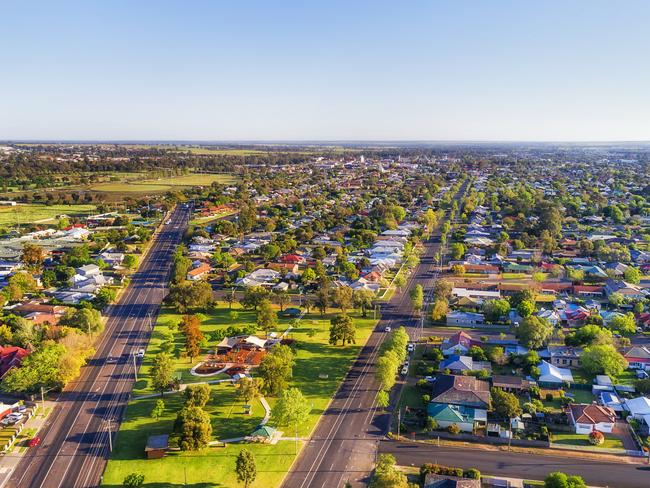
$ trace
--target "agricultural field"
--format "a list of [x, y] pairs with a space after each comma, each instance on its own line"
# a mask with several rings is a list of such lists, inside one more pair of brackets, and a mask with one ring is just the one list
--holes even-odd
[[[256, 459], [258, 476], [252, 487], [275, 487], [280, 485], [296, 454], [296, 443], [291, 440], [281, 440], [276, 445], [240, 443], [229, 444], [225, 447], [210, 447], [198, 452], [175, 452], [160, 460], [145, 460], [143, 451], [147, 435], [154, 433], [170, 432], [177, 412], [183, 402], [180, 394], [165, 395], [166, 406], [165, 415], [156, 422], [149, 415], [156, 397], [132, 401], [127, 410], [126, 418], [117, 437], [116, 448], [105, 473], [103, 486], [118, 487], [126, 475], [135, 471], [145, 473], [147, 486], [163, 487], [183, 483], [183, 476], [187, 471], [187, 483], [204, 488], [237, 486], [234, 470], [236, 456], [244, 447], [252, 451]], [[312, 404], [312, 412], [298, 430], [299, 437], [307, 437], [312, 431], [346, 373], [377, 322], [352, 313], [357, 327], [357, 345], [333, 346], [329, 344], [329, 320], [335, 311], [322, 316], [313, 313], [305, 316], [288, 336], [296, 341], [294, 375], [290, 385], [299, 388]], [[241, 402], [234, 397], [234, 387], [227, 383], [212, 387], [214, 392], [209, 409], [215, 429], [213, 440], [249, 435], [253, 422], [242, 421]], [[248, 324], [254, 321], [254, 313], [233, 306], [233, 315], [225, 304], [201, 316], [202, 330], [207, 337], [219, 328]], [[158, 320], [140, 372], [140, 381], [133, 396], [151, 391], [146, 384], [152, 358], [159, 350], [163, 335], [171, 324], [180, 321], [181, 315], [166, 309]], [[175, 364], [177, 372], [185, 382], [189, 373], [182, 372], [191, 366], [187, 359], [179, 359]], [[276, 331], [285, 331], [289, 324], [289, 319], [281, 319], [278, 324]], [[257, 404], [253, 406], [253, 417], [261, 413]], [[182, 348], [182, 340], [178, 332], [177, 349]], [[266, 397], [272, 409], [276, 399]], [[205, 352], [215, 342], [209, 340]], [[295, 432], [291, 429], [286, 436], [293, 436]]]
[[96, 209], [95, 205], [86, 204], [78, 205], [56, 205], [34, 204], [19, 204], [15, 206], [4, 206], [0, 207], [0, 226], [22, 225], [25, 224], [45, 222], [50, 223], [61, 215], [66, 215], [71, 217], [92, 215]]
[[148, 193], [160, 193], [173, 190], [197, 186], [208, 186], [215, 182], [223, 184], [232, 184], [238, 180], [235, 176], [227, 174], [192, 174], [188, 175], [153, 179], [132, 180], [117, 182], [102, 183], [90, 186], [90, 190], [99, 192], [139, 194]]

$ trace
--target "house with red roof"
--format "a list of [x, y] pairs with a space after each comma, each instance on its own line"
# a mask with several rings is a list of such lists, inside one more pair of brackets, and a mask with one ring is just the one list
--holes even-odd
[[469, 334], [464, 331], [460, 331], [451, 336], [442, 343], [441, 348], [442, 353], [446, 356], [454, 354], [458, 354], [462, 355], [466, 354], [473, 345], [481, 346], [481, 342], [473, 339]]
[[4, 376], [8, 371], [15, 367], [19, 367], [21, 365], [23, 358], [29, 354], [29, 351], [17, 346], [5, 346], [7, 347], [0, 346], [0, 378]]

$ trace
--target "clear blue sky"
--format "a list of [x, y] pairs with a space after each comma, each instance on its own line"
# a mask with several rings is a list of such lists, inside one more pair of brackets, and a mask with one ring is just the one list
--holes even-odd
[[0, 139], [52, 139], [333, 140], [650, 140], [650, 1], [547, 0], [345, 1], [219, 1], [63, 0], [59, 1], [7, 1], [2, 3], [2, 41], [0, 45]]

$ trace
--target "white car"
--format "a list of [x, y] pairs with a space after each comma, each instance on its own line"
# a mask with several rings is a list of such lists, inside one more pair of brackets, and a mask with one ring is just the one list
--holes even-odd
[[145, 350], [143, 349], [139, 349], [136, 354], [136, 357], [140, 359], [144, 357], [145, 353]]
[[409, 343], [407, 347], [407, 351], [410, 353], [414, 351], [415, 345], [413, 343]]
[[385, 328], [385, 332], [391, 332], [391, 328], [390, 326], [386, 326]]
[[407, 375], [408, 373], [408, 367], [406, 364], [401, 370], [401, 375]]

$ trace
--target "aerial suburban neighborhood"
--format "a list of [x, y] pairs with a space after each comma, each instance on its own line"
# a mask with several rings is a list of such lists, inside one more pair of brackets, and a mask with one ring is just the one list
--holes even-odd
[[[21, 454], [7, 483], [17, 485], [44, 475], [35, 457], [44, 429], [59, 416], [55, 399], [67, 397], [83, 406], [110, 392], [110, 418], [88, 414], [84, 427], [97, 428], [100, 445], [96, 460], [76, 460], [110, 485], [141, 475], [158, 483], [170, 483], [189, 466], [192, 478], [235, 486], [238, 465], [255, 463], [257, 482], [267, 486], [298, 486], [305, 473], [324, 487], [361, 482], [371, 473], [425, 486], [501, 486], [523, 476], [482, 470], [459, 455], [437, 463], [428, 450], [440, 447], [498, 449], [515, 456], [549, 456], [631, 463], [646, 463], [650, 437], [650, 241], [648, 152], [569, 150], [552, 160], [540, 149], [485, 147], [480, 153], [461, 156], [462, 148], [366, 149], [334, 154], [326, 147], [294, 158], [289, 147], [271, 164], [252, 151], [248, 165], [210, 154], [221, 149], [176, 146], [151, 148], [101, 145], [10, 145], [4, 151], [5, 186], [1, 248], [1, 355], [3, 450]], [[101, 171], [70, 190], [57, 188], [58, 175], [40, 189], [19, 175], [31, 160], [57, 160], [71, 171], [92, 157], [109, 166], [127, 158], [136, 169], [148, 164], [159, 169], [120, 176]], [[341, 447], [332, 431], [342, 436], [363, 434], [380, 458]], [[357, 473], [335, 472], [320, 465], [351, 460], [363, 468]], [[415, 473], [402, 442], [428, 458]], [[92, 393], [74, 393], [78, 385], [90, 385]], [[32, 212], [44, 218], [21, 222]], [[178, 162], [203, 170], [175, 168]]]
[[650, 1], [557, 0], [313, 1], [30, 1], [2, 3], [0, 143], [0, 488], [650, 488], [650, 12]]

